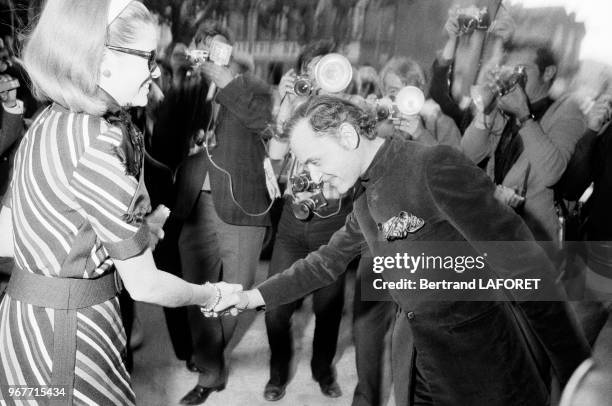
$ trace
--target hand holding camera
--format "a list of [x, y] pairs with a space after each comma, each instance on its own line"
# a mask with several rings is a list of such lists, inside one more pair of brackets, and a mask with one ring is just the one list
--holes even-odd
[[521, 86], [514, 86], [509, 92], [499, 98], [498, 102], [498, 106], [501, 110], [518, 118], [529, 116], [530, 112], [528, 100], [527, 96]]
[[232, 46], [219, 41], [212, 40], [206, 49], [194, 49], [186, 52], [186, 57], [191, 64], [193, 71], [198, 72], [203, 74], [215, 84], [219, 88], [223, 88], [234, 79], [234, 75], [228, 66], [232, 55]]
[[208, 62], [204, 62], [198, 66], [198, 70], [202, 73], [215, 84], [218, 88], [222, 89], [228, 85], [234, 78], [234, 74], [232, 72], [229, 67], [223, 66]]
[[474, 6], [464, 8], [458, 8], [456, 7], [449, 10], [449, 16], [445, 24], [445, 29], [451, 38], [463, 35], [468, 35], [476, 31], [484, 31], [488, 30], [491, 24], [487, 6], [480, 9]]
[[[510, 67], [506, 66], [492, 68], [486, 75], [485, 84], [472, 86], [471, 91], [472, 100], [478, 111], [488, 115], [497, 107], [518, 117], [522, 117], [529, 113], [527, 97], [524, 90], [527, 80], [527, 75], [524, 66]], [[503, 97], [509, 95], [509, 97]]]
[[410, 139], [418, 139], [420, 131], [423, 127], [422, 119], [421, 119], [420, 115], [406, 115], [402, 114], [398, 117], [393, 117], [392, 120], [395, 129], [401, 132], [410, 136]]
[[278, 91], [281, 99], [283, 99], [289, 95], [295, 95], [294, 89], [294, 85], [296, 78], [296, 74], [294, 69], [290, 69], [289, 71], [284, 74], [279, 83], [278, 87]]
[[5, 106], [10, 108], [15, 107], [17, 103], [17, 94], [16, 89], [20, 86], [19, 81], [6, 74], [2, 74], [0, 77], [0, 99]]
[[509, 206], [515, 210], [521, 207], [525, 202], [525, 197], [520, 195], [514, 189], [501, 185], [497, 185], [494, 195], [496, 199], [504, 204]]
[[609, 122], [612, 117], [612, 95], [603, 95], [596, 100], [592, 106], [588, 110], [586, 114], [587, 124], [588, 128], [596, 132], [598, 132]]

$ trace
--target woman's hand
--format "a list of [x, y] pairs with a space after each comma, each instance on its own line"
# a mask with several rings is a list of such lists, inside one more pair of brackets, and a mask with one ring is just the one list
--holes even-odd
[[239, 311], [233, 307], [240, 302], [240, 298], [237, 294], [243, 290], [242, 284], [231, 284], [224, 282], [219, 282], [207, 285], [212, 287], [212, 297], [204, 303], [200, 305], [202, 314], [206, 317], [216, 317], [227, 314], [223, 310], [230, 309], [228, 313], [233, 315], [237, 315]]

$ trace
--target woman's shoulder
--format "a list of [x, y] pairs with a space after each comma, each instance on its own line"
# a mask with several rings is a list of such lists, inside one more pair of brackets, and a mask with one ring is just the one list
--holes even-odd
[[65, 132], [71, 137], [83, 142], [86, 145], [90, 145], [97, 140], [101, 138], [106, 138], [107, 140], [120, 141], [121, 137], [121, 132], [119, 128], [110, 124], [102, 116], [81, 112], [75, 112], [57, 104], [52, 104], [49, 108], [54, 114], [48, 116], [48, 118], [56, 122], [56, 128], [61, 132]]

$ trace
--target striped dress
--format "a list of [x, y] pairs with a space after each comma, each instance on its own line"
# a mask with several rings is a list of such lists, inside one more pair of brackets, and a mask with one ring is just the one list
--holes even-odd
[[[50, 277], [63, 278], [95, 278], [113, 270], [112, 258], [124, 259], [143, 251], [148, 241], [142, 237], [144, 227], [126, 222], [126, 214], [132, 210], [137, 200], [139, 206], [148, 205], [148, 197], [141, 182], [126, 174], [117, 152], [122, 132], [99, 117], [71, 112], [55, 104], [45, 110], [29, 129], [18, 150], [8, 205], [12, 208], [16, 265], [23, 270]], [[78, 310], [74, 391], [74, 404], [95, 405], [130, 405], [135, 403], [135, 398], [124, 363], [126, 339], [120, 316], [119, 302], [116, 297], [101, 304]], [[0, 306], [0, 385], [49, 385], [52, 368], [54, 310], [23, 303], [6, 295]], [[86, 265], [77, 272], [67, 272], [64, 265], [79, 260]], [[35, 402], [4, 399], [7, 404], [35, 404]]]

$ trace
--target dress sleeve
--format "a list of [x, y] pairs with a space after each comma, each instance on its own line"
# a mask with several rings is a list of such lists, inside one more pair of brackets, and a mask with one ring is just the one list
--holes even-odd
[[117, 153], [121, 140], [121, 133], [118, 129], [112, 127], [91, 140], [85, 148], [80, 158], [70, 181], [71, 189], [85, 216], [111, 257], [123, 260], [138, 255], [148, 247], [149, 233], [146, 223], [140, 219], [129, 221], [128, 211], [138, 192], [138, 181], [125, 173], [125, 168]]

